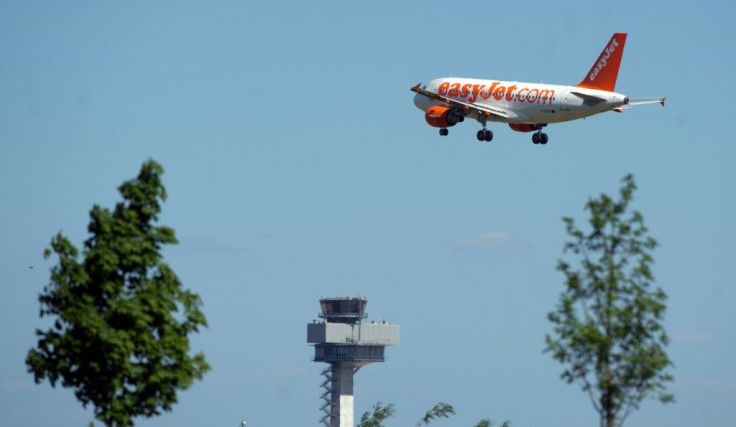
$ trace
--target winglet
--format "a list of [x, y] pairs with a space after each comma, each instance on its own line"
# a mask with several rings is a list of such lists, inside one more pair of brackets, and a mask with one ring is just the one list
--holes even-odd
[[613, 92], [615, 88], [618, 73], [624, 49], [627, 33], [615, 33], [612, 37], [599, 56], [584, 79], [576, 86], [584, 88], [603, 90]]
[[418, 83], [418, 84], [410, 89], [411, 91], [418, 92], [420, 88], [421, 84], [422, 83]]
[[660, 103], [664, 108], [665, 104], [666, 97], [662, 97], [664, 98], [661, 98]]

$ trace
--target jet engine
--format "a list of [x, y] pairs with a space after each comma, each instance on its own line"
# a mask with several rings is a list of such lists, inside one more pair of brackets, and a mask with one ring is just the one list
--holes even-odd
[[461, 114], [454, 111], [450, 107], [436, 106], [430, 106], [425, 113], [425, 121], [431, 126], [441, 128], [451, 127], [464, 120], [464, 116]]

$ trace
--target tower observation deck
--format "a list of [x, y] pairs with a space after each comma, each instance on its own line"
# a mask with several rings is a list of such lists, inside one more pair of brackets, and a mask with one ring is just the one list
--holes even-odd
[[324, 414], [321, 421], [326, 427], [354, 427], [354, 417], [353, 376], [361, 367], [374, 362], [381, 362], [385, 360], [384, 352], [385, 346], [399, 344], [399, 326], [388, 323], [364, 322], [366, 317], [365, 308], [368, 301], [364, 298], [342, 297], [340, 298], [320, 298], [320, 304], [322, 311], [318, 316], [323, 319], [307, 325], [307, 341], [315, 347], [314, 361], [329, 363], [330, 367], [322, 372], [326, 379], [323, 383], [324, 392], [322, 396], [324, 403], [321, 408]]

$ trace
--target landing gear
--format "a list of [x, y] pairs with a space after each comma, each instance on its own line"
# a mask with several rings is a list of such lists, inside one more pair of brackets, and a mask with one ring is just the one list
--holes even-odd
[[483, 128], [477, 132], [477, 137], [478, 141], [483, 141], [490, 142], [493, 138], [493, 134], [491, 130], [486, 129], [487, 117], [482, 115], [476, 119], [481, 123]]
[[484, 141], [489, 142], [493, 139], [493, 135], [492, 131], [486, 129], [482, 129], [477, 132], [477, 137], [478, 141]]
[[548, 140], [548, 135], [540, 131], [538, 132], [533, 134], [532, 136], [532, 140], [534, 144], [543, 144], [541, 145], [547, 144]]
[[532, 135], [532, 142], [535, 144], [540, 144], [544, 145], [547, 144], [548, 140], [548, 136], [547, 134], [542, 132], [542, 128], [546, 126], [546, 124], [542, 124], [538, 125], [534, 125], [533, 129], [534, 127], [538, 131]]
[[439, 134], [442, 136], [447, 136], [449, 134], [449, 130], [446, 128], [442, 128], [439, 130]]

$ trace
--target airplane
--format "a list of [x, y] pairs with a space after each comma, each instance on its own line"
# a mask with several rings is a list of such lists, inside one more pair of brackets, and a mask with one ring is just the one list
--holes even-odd
[[462, 122], [467, 118], [477, 120], [483, 127], [477, 134], [477, 140], [490, 142], [493, 138], [493, 132], [486, 128], [487, 122], [507, 123], [512, 130], [519, 132], [535, 132], [531, 138], [534, 144], [547, 144], [549, 137], [541, 130], [550, 123], [559, 123], [578, 119], [609, 111], [622, 112], [626, 109], [637, 105], [658, 103], [665, 106], [665, 98], [651, 98], [631, 99], [625, 95], [614, 92], [627, 34], [619, 32], [614, 34], [581, 82], [573, 86], [513, 82], [509, 81], [451, 77], [435, 79], [424, 85], [420, 83], [410, 89], [415, 92], [414, 105], [425, 113], [425, 120], [430, 126], [438, 128], [441, 136], [448, 136], [448, 128]]

